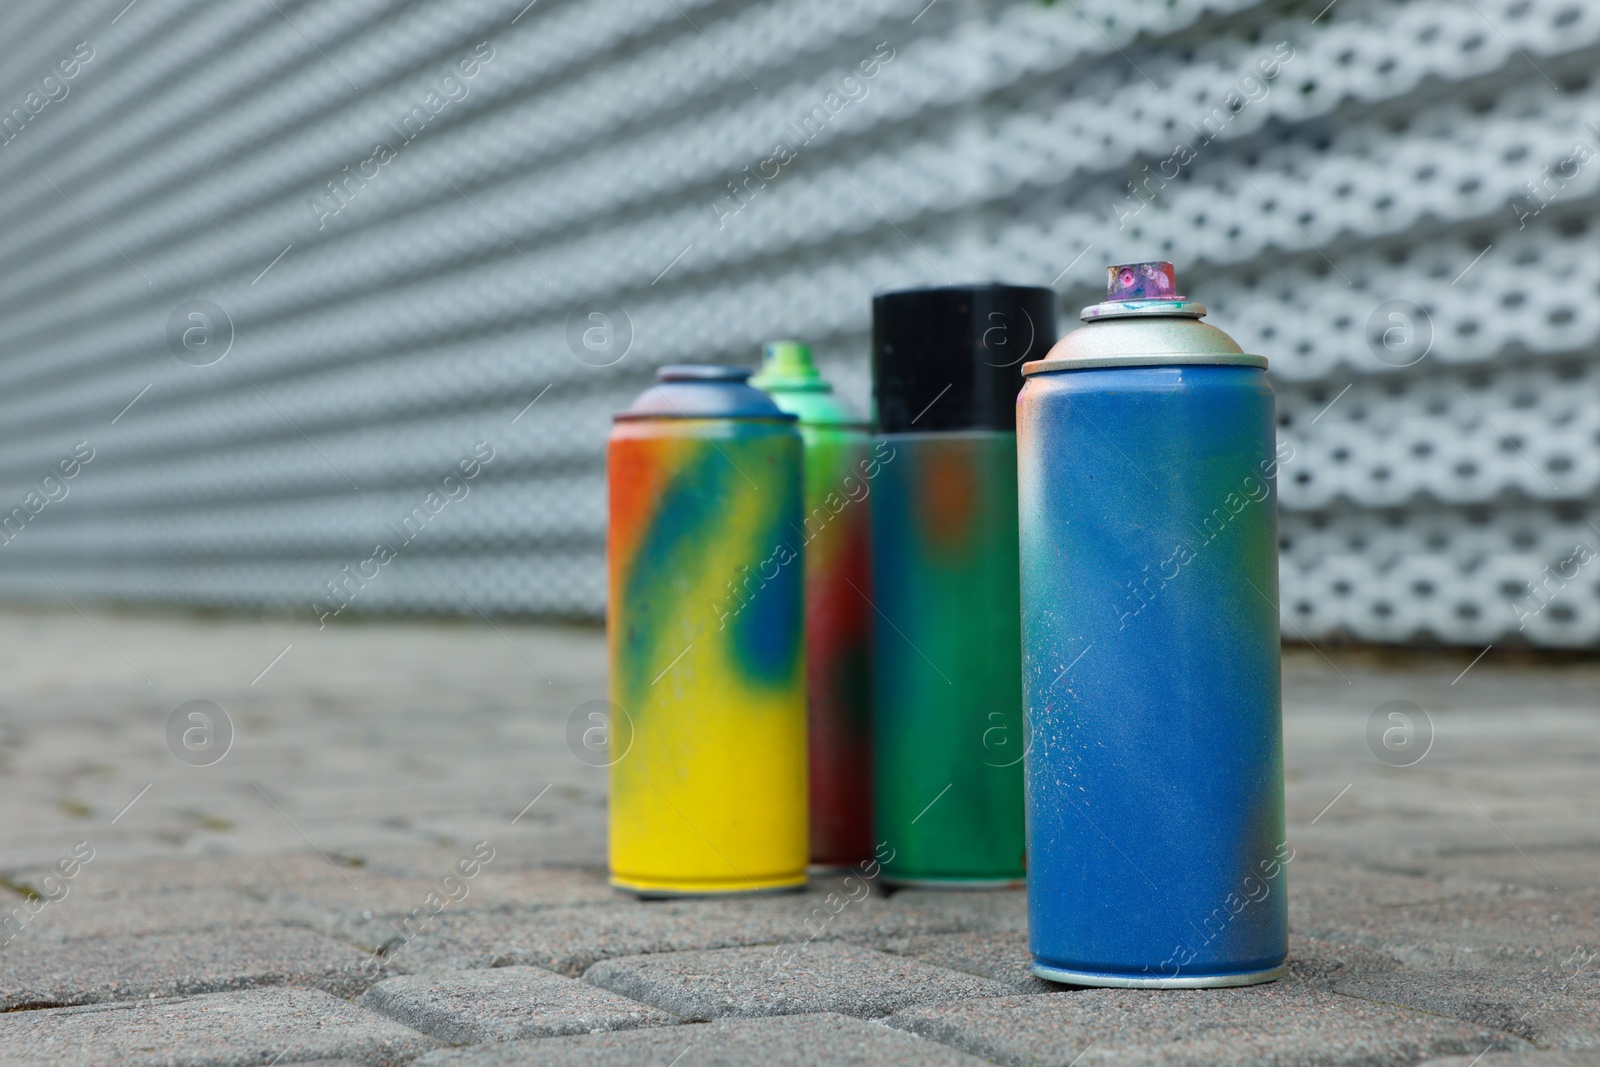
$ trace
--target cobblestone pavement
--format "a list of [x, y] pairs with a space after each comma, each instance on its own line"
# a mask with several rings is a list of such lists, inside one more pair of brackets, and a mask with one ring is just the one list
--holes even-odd
[[[1263, 988], [1189, 992], [1063, 989], [1028, 975], [1022, 893], [905, 891], [844, 901], [840, 876], [817, 876], [806, 893], [720, 901], [633, 902], [604, 886], [605, 774], [568, 750], [568, 715], [604, 692], [604, 646], [599, 631], [500, 624], [375, 623], [334, 626], [192, 617], [11, 611], [0, 615], [0, 828], [5, 926], [0, 942], [0, 1063], [196, 1064], [401, 1063], [469, 1065], [954, 1064], [1429, 1064], [1488, 1067], [1600, 1064], [1600, 665], [1517, 661], [1496, 648], [1464, 672], [1472, 655], [1290, 651], [1285, 669], [1292, 954], [1290, 977]], [[1408, 753], [1368, 742], [1397, 726], [1396, 709], [1417, 727]]]

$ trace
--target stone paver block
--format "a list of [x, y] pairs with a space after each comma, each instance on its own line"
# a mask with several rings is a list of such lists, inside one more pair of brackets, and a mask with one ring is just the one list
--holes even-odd
[[570, 978], [536, 967], [509, 967], [431, 975], [402, 976], [379, 982], [356, 1002], [451, 1044], [459, 1044], [629, 1029], [678, 1022], [675, 1016]]
[[603, 961], [590, 968], [583, 980], [689, 1019], [703, 1020], [725, 1016], [761, 1016], [830, 1012], [869, 1018], [885, 1016], [912, 1004], [1009, 994], [1013, 990], [1003, 983], [852, 945], [831, 942], [799, 946], [773, 946], [641, 956]]
[[936, 966], [992, 979], [1005, 984], [1014, 992], [1039, 993], [1059, 991], [1066, 987], [1035, 977], [1031, 972], [1031, 959], [1026, 932], [975, 932], [966, 933], [923, 935], [883, 939], [873, 946], [897, 955], [913, 958]]
[[1335, 1067], [1411, 1064], [1430, 1055], [1478, 1053], [1488, 1048], [1513, 1048], [1523, 1044], [1517, 1038], [1480, 1026], [1315, 990], [1264, 986], [1237, 990], [1160, 991], [1089, 989], [910, 1008], [888, 1018], [887, 1023], [1006, 1065], [1153, 1067], [1277, 1067], [1284, 1064], [1313, 1063]]
[[170, 999], [0, 1014], [0, 1057], [9, 1065], [156, 1067], [182, 1063], [186, 1067], [259, 1067], [281, 1057], [279, 1064], [344, 1058], [371, 1065], [402, 1063], [440, 1043], [395, 1022], [317, 990], [282, 988], [213, 994], [180, 1000]]
[[1445, 972], [1404, 972], [1339, 982], [1333, 987], [1340, 993], [1473, 1022], [1518, 1035], [1541, 1047], [1600, 1050], [1600, 979], [1591, 967], [1587, 970], [1553, 969], [1549, 973], [1488, 970]]
[[1385, 953], [1360, 946], [1340, 944], [1304, 937], [1291, 932], [1289, 943], [1288, 971], [1280, 983], [1324, 989], [1332, 988], [1336, 982], [1352, 978], [1389, 973], [1400, 968], [1399, 961]]
[[1329, 906], [1337, 908], [1350, 904], [1353, 897], [1367, 907], [1391, 907], [1433, 902], [1450, 899], [1489, 888], [1478, 884], [1451, 884], [1434, 876], [1420, 863], [1397, 867], [1381, 867], [1369, 855], [1296, 843], [1296, 855], [1286, 868], [1291, 918], [1298, 918], [1300, 910], [1319, 912]]
[[1594, 942], [1593, 930], [1600, 926], [1600, 898], [1583, 899], [1508, 887], [1503, 892], [1467, 894], [1444, 900], [1389, 906], [1367, 904], [1355, 890], [1340, 900], [1331, 899], [1293, 925], [1299, 932], [1327, 941], [1356, 945], [1387, 953], [1407, 965], [1421, 969], [1538, 968], [1556, 965], [1578, 946]]
[[263, 897], [278, 913], [327, 933], [349, 939], [371, 950], [386, 945], [392, 949], [403, 941], [406, 923], [413, 932], [428, 924], [430, 916], [496, 909], [514, 910], [564, 906], [617, 906], [627, 902], [608, 885], [602, 872], [570, 869], [519, 871], [482, 870], [475, 878], [463, 878], [444, 865], [427, 874], [401, 875], [369, 871], [351, 872], [355, 887], [342, 881], [268, 891]]
[[[1019, 888], [971, 890], [905, 888], [896, 890], [890, 899], [894, 905], [927, 917], [930, 925], [937, 922], [948, 930], [1011, 932], [1027, 933], [1027, 905], [1025, 889]], [[932, 929], [920, 932], [938, 932]]]
[[58, 1007], [155, 996], [181, 996], [258, 986], [295, 985], [316, 987], [341, 996], [355, 995], [373, 981], [361, 969], [368, 956], [314, 932], [294, 927], [255, 927], [229, 930], [78, 941], [16, 940], [0, 955], [0, 1012], [27, 1006]]
[[720, 1019], [704, 1025], [669, 1027], [476, 1046], [470, 1048], [435, 1051], [415, 1062], [414, 1067], [661, 1067], [672, 1063], [680, 1067], [872, 1067], [987, 1067], [984, 1061], [883, 1025], [832, 1014], [808, 1014], [762, 1019]]
[[504, 909], [481, 912], [451, 912], [448, 908], [392, 953], [394, 968], [404, 972], [424, 972], [531, 964], [576, 977], [598, 960], [651, 953], [724, 948], [781, 942], [824, 942], [841, 938], [866, 939], [960, 930], [960, 916], [871, 895], [858, 900], [830, 899], [826, 881], [808, 892], [744, 898], [639, 902], [618, 894], [615, 905]]
[[[136, 897], [159, 893], [176, 893], [228, 889], [258, 899], [271, 891], [290, 888], [350, 886], [343, 878], [360, 875], [363, 866], [334, 866], [312, 851], [258, 855], [217, 855], [122, 859], [103, 853], [85, 865], [73, 884], [73, 895], [109, 894]], [[24, 870], [17, 875], [22, 880], [33, 884], [49, 870]]]
[[221, 888], [128, 892], [73, 892], [58, 901], [47, 903], [35, 914], [27, 906], [26, 899], [0, 893], [0, 919], [9, 919], [13, 930], [20, 930], [15, 945], [25, 944], [32, 939], [79, 939], [130, 936], [169, 932], [191, 932], [220, 927], [239, 927], [283, 924], [289, 916], [235, 891]]
[[[1448, 885], [1463, 883], [1509, 884], [1539, 892], [1548, 891], [1553, 883], [1565, 894], [1592, 897], [1600, 893], [1593, 872], [1600, 867], [1600, 849], [1589, 834], [1581, 830], [1575, 834], [1569, 820], [1558, 823], [1559, 842], [1540, 847], [1522, 837], [1517, 838], [1521, 852], [1508, 846], [1501, 849], [1444, 849], [1418, 858], [1417, 865]], [[1519, 777], [1539, 774], [1543, 766], [1541, 761], [1530, 761], [1529, 766], [1502, 768], [1505, 772]], [[1562, 794], [1543, 781], [1525, 792], [1546, 796], [1559, 803]]]
[[424, 973], [453, 970], [531, 965], [576, 978], [599, 959], [645, 953], [764, 943], [796, 937], [797, 923], [778, 921], [769, 913], [754, 912], [737, 902], [716, 902], [711, 908], [696, 900], [616, 907], [568, 907], [451, 913], [447, 910], [391, 954], [391, 962], [398, 971]]

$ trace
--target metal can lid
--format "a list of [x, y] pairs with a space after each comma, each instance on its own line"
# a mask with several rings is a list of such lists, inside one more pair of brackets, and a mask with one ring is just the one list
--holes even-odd
[[1223, 364], [1266, 368], [1266, 358], [1248, 354], [1222, 330], [1199, 321], [1206, 313], [1204, 305], [1179, 295], [1172, 263], [1160, 261], [1108, 266], [1108, 300], [1083, 309], [1080, 317], [1088, 324], [1065, 335], [1043, 359], [1025, 365], [1023, 375], [1054, 371], [1106, 367], [1199, 364]]
[[618, 421], [661, 418], [678, 419], [768, 419], [793, 422], [797, 417], [781, 410], [768, 395], [748, 384], [751, 373], [747, 368], [709, 364], [674, 364], [657, 368], [657, 383], [645, 391], [625, 410], [613, 416]]
[[946, 432], [977, 429], [1014, 431], [1016, 397], [1022, 385], [1022, 363], [1046, 352], [1056, 337], [1055, 294], [1048, 288], [990, 283], [913, 289], [879, 293], [874, 297], [872, 370], [877, 425], [882, 432]]

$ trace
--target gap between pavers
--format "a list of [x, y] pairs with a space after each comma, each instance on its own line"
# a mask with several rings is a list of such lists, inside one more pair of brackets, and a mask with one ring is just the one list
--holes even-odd
[[844, 943], [830, 942], [632, 956], [602, 961], [585, 972], [584, 981], [692, 1020], [830, 1012], [868, 1018], [885, 1016], [910, 1005], [945, 1000], [1008, 995], [1013, 989], [1003, 983]]
[[473, 1046], [432, 1052], [415, 1062], [412, 1067], [663, 1067], [819, 1067], [993, 1067], [985, 1061], [881, 1024], [829, 1013], [750, 1019], [721, 1019], [706, 1023]]
[[314, 989], [278, 988], [204, 995], [186, 999], [164, 999], [69, 1008], [0, 1013], [0, 1058], [9, 1067], [38, 1064], [53, 1067], [165, 1067], [178, 1062], [188, 1067], [239, 1067], [277, 1062], [283, 1064], [345, 1058], [372, 1066], [402, 1063], [426, 1051], [440, 1047], [440, 1043], [394, 1021]]
[[357, 999], [356, 1004], [383, 1014], [452, 1045], [619, 1030], [679, 1022], [676, 1016], [576, 980], [537, 967], [508, 967], [485, 970], [395, 977], [378, 983]]
[[1529, 1047], [1517, 1037], [1472, 1024], [1374, 1003], [1321, 990], [1277, 984], [1243, 989], [1187, 990], [1088, 989], [913, 1007], [892, 1015], [886, 1023], [1002, 1064], [1044, 1067], [1211, 1067], [1224, 1062], [1232, 1067], [1278, 1067], [1283, 1064], [1308, 1062], [1333, 1067], [1403, 1067], [1427, 1057]]

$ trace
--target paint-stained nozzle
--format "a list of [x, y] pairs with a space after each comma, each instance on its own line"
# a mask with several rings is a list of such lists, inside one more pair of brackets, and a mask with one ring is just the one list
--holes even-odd
[[1083, 309], [1079, 317], [1085, 321], [1145, 317], [1201, 318], [1207, 313], [1204, 304], [1189, 299], [1177, 292], [1174, 265], [1166, 260], [1107, 266], [1107, 300]]
[[1174, 265], [1165, 261], [1108, 266], [1107, 301], [1145, 300], [1181, 300], [1186, 299], [1177, 293]]

